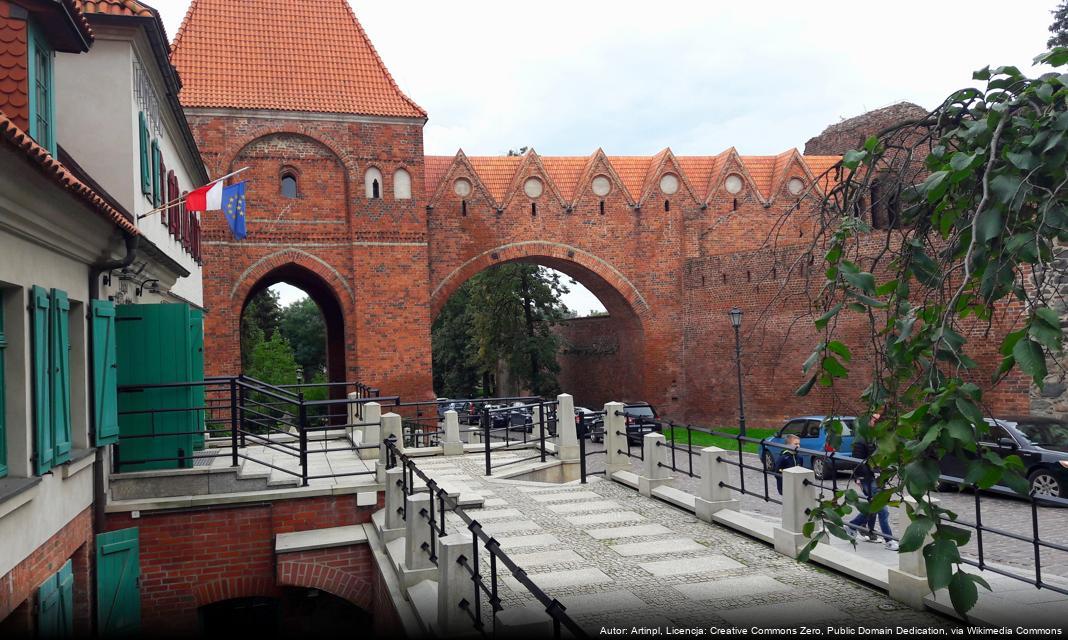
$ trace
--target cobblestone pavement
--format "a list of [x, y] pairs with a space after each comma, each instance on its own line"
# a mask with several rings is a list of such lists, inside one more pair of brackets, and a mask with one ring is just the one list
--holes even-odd
[[[484, 496], [485, 508], [468, 510], [542, 589], [562, 602], [581, 625], [593, 634], [602, 628], [636, 625], [663, 626], [767, 627], [840, 624], [886, 627], [945, 627], [954, 623], [934, 614], [908, 609], [879, 592], [844, 577], [785, 557], [766, 545], [729, 530], [701, 522], [692, 515], [655, 500], [644, 498], [628, 487], [596, 478], [586, 485], [557, 485], [482, 477], [484, 458], [470, 454], [462, 457], [417, 459], [416, 465], [450, 491]], [[519, 607], [541, 608], [529, 593], [510, 576], [501, 575], [502, 615]], [[449, 523], [450, 535], [469, 535], [455, 515]], [[494, 453], [495, 462], [528, 455], [524, 452]]]
[[[981, 517], [984, 527], [993, 527], [1030, 538], [1033, 534], [1032, 507], [1027, 501], [1000, 497], [981, 493]], [[1034, 579], [1035, 573], [1035, 547], [1030, 543], [987, 532], [982, 539], [985, 561], [1003, 566], [1020, 575]], [[1037, 508], [1038, 530], [1042, 541], [1068, 546], [1068, 508]], [[975, 494], [971, 492], [960, 493], [952, 491], [938, 494], [942, 505], [958, 514], [959, 520], [976, 523]], [[1041, 548], [1041, 566], [1044, 575], [1068, 578], [1068, 553], [1053, 549]], [[782, 516], [780, 506], [757, 497], [745, 495], [741, 497], [741, 509], [777, 519]], [[904, 509], [892, 508], [890, 520], [894, 535], [900, 538], [907, 526], [908, 519]], [[764, 493], [764, 473], [746, 469], [745, 474], [746, 489], [758, 493]], [[671, 486], [696, 494], [698, 481], [681, 472], [676, 474]], [[978, 559], [978, 540], [973, 530], [972, 540], [962, 550], [962, 556]], [[589, 458], [590, 470], [603, 470], [604, 456], [595, 455]], [[689, 469], [686, 453], [676, 451], [676, 468]], [[756, 455], [744, 454], [746, 465], [760, 467], [760, 462]], [[773, 477], [768, 477], [768, 490], [773, 497], [779, 498]], [[731, 484], [739, 487], [739, 471], [735, 466], [731, 471]], [[632, 459], [632, 470], [638, 474], [641, 470], [641, 460]], [[837, 479], [841, 487], [848, 483], [849, 477], [843, 474]], [[731, 453], [732, 460], [737, 460], [737, 453]], [[890, 557], [886, 563], [894, 564], [894, 558]], [[698, 464], [698, 456], [694, 455], [694, 464]], [[604, 445], [591, 445], [602, 450]], [[824, 483], [830, 487], [830, 479]]]

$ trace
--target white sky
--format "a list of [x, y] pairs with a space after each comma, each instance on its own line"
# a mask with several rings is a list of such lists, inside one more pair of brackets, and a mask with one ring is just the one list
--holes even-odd
[[[599, 147], [614, 155], [653, 154], [668, 146], [677, 154], [714, 155], [733, 145], [746, 155], [775, 154], [803, 144], [833, 122], [905, 99], [931, 109], [953, 90], [971, 84], [971, 72], [988, 64], [1029, 67], [1033, 57], [1044, 50], [1055, 0], [973, 0], [967, 1], [897, 0], [891, 3], [824, 0], [819, 2], [672, 0], [541, 0], [535, 4], [495, 0], [405, 0], [350, 0], [355, 12], [399, 86], [430, 114], [424, 133], [426, 154], [452, 155], [461, 147], [470, 155], [503, 153], [512, 147], [531, 146], [544, 155], [588, 155]], [[159, 10], [172, 38], [189, 4], [189, 0], [145, 0]], [[585, 311], [589, 300], [568, 305]]]

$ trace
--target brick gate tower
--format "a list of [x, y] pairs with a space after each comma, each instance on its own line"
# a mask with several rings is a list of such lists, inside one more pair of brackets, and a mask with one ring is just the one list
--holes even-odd
[[249, 166], [241, 178], [249, 180], [246, 240], [234, 240], [222, 215], [205, 215], [203, 248], [206, 321], [205, 351], [208, 375], [240, 371], [240, 316], [249, 298], [264, 288], [283, 281], [304, 289], [319, 305], [327, 324], [329, 379], [389, 383], [388, 393], [424, 396], [431, 393], [426, 210], [420, 203], [423, 186], [423, 129], [427, 113], [399, 89], [345, 0], [194, 0], [173, 43], [172, 59], [184, 82], [180, 97], [210, 173], [216, 177]]

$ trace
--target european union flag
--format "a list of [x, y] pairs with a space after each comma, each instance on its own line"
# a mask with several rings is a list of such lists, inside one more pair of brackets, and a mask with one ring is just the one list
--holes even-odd
[[239, 240], [244, 239], [247, 235], [245, 218], [246, 206], [246, 200], [245, 196], [247, 181], [243, 181], [224, 188], [222, 198], [223, 208], [227, 221], [234, 236]]

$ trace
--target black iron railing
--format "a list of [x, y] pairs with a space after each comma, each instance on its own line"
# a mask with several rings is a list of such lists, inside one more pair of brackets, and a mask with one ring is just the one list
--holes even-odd
[[[546, 461], [547, 452], [546, 441], [555, 434], [555, 426], [557, 422], [557, 402], [535, 398], [500, 399], [512, 403], [499, 406], [484, 403], [481, 409], [480, 424], [484, 444], [485, 472], [487, 476], [492, 475], [492, 469], [516, 464], [540, 458], [542, 462]], [[537, 443], [537, 454], [494, 464], [492, 458], [492, 451], [505, 451], [517, 448], [529, 449], [530, 443]], [[514, 431], [520, 431], [520, 437], [513, 438]]]
[[[306, 399], [302, 390], [294, 391], [245, 376], [207, 377], [204, 381], [121, 386], [118, 391], [126, 398], [162, 390], [193, 389], [203, 392], [204, 403], [187, 406], [128, 409], [119, 412], [120, 421], [137, 422], [136, 428], [121, 434], [113, 450], [113, 470], [117, 473], [156, 465], [188, 467], [197, 459], [230, 458], [231, 466], [237, 467], [245, 460], [299, 479], [302, 487], [315, 479], [373, 475], [375, 471], [337, 472], [315, 475], [310, 474], [309, 456], [344, 451], [356, 453], [363, 449], [378, 449], [378, 444], [358, 445], [346, 437], [330, 437], [354, 428], [371, 426], [379, 423], [349, 422], [350, 408], [371, 402], [397, 400], [377, 396], [377, 391], [368, 387], [364, 397], [317, 400]], [[150, 440], [165, 444], [167, 440], [187, 436], [207, 439], [205, 451], [197, 452], [177, 448], [174, 455], [125, 455], [123, 445], [131, 448], [134, 441]], [[249, 449], [250, 444], [294, 458], [294, 467], [276, 465]], [[192, 413], [193, 430], [174, 430], [159, 424], [167, 416]], [[356, 387], [356, 383], [343, 383], [347, 387]]]
[[[606, 475], [606, 468], [590, 472], [588, 460], [591, 456], [607, 454], [605, 449], [589, 451], [587, 443], [597, 439], [604, 440], [604, 425], [603, 420], [606, 413], [602, 411], [592, 412], [576, 415], [577, 438], [579, 446], [580, 476], [580, 484], [587, 484], [589, 475]], [[599, 419], [601, 426], [599, 430], [595, 430], [594, 426]]]
[[[463, 598], [455, 604], [470, 616], [474, 628], [484, 636], [491, 635], [493, 628], [483, 611], [483, 596], [491, 618], [503, 609], [499, 592], [499, 571], [502, 566], [542, 605], [553, 622], [553, 638], [561, 638], [565, 628], [573, 637], [582, 639], [589, 637], [566, 612], [566, 607], [539, 587], [500, 547], [499, 542], [485, 531], [480, 523], [472, 517], [430, 477], [417, 467], [412, 459], [397, 449], [395, 440], [391, 438], [384, 441], [387, 448], [387, 469], [402, 465], [403, 472], [399, 481], [404, 497], [427, 491], [430, 496], [427, 507], [418, 514], [407, 514], [403, 506], [397, 508], [401, 518], [418, 517], [425, 521], [429, 531], [429, 542], [420, 546], [435, 566], [439, 560], [436, 554], [436, 540], [447, 535], [445, 518], [448, 511], [459, 517], [471, 535], [471, 555], [459, 555], [456, 562], [470, 575], [474, 585], [473, 602]], [[488, 573], [483, 572], [480, 556], [486, 556], [489, 567]], [[416, 477], [422, 480], [422, 487], [415, 482]]]
[[[948, 524], [971, 529], [975, 533], [976, 557], [960, 556], [965, 564], [1040, 588], [1068, 595], [1068, 588], [1043, 581], [1043, 550], [1068, 554], [1068, 545], [1042, 538], [1040, 530], [1039, 508], [1068, 508], [1068, 499], [1031, 493], [1027, 495], [999, 486], [983, 489], [958, 477], [940, 475], [939, 484], [970, 490], [973, 495], [973, 520], [963, 519], [959, 513], [955, 520], [943, 515], [942, 520]], [[700, 479], [700, 474], [695, 470], [693, 457], [700, 454], [700, 449], [693, 446], [694, 436], [708, 435], [735, 441], [736, 447], [729, 455], [716, 455], [716, 462], [730, 465], [738, 469], [738, 484], [720, 481], [718, 486], [771, 503], [782, 505], [782, 501], [771, 494], [770, 486], [773, 481], [777, 486], [782, 476], [776, 465], [767, 463], [777, 459], [776, 452], [790, 451], [804, 461], [803, 467], [824, 469], [814, 480], [805, 482], [820, 489], [822, 499], [827, 490], [839, 495], [848, 488], [848, 479], [843, 483], [839, 478], [840, 474], [852, 475], [853, 470], [868, 461], [833, 451], [807, 449], [799, 446], [791, 447], [768, 438], [758, 439], [710, 429], [669, 423], [671, 438], [657, 445], [672, 450], [669, 463], [658, 462], [659, 466]], [[991, 535], [1029, 545], [1033, 549], [1034, 577], [989, 564], [985, 545]], [[983, 499], [987, 495], [1026, 501], [1029, 513], [1027, 533], [1012, 531], [983, 523]], [[760, 464], [746, 462], [744, 447], [746, 443], [758, 445]], [[746, 482], [746, 470], [761, 474], [761, 481], [756, 489]], [[879, 534], [883, 538], [899, 540], [896, 536]], [[679, 436], [684, 429], [685, 436]]]

